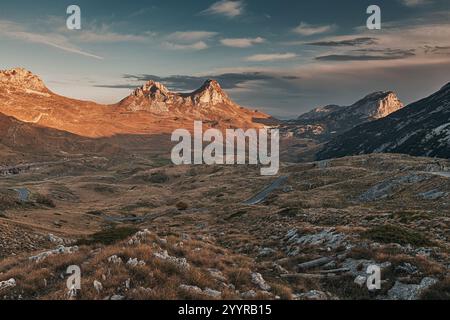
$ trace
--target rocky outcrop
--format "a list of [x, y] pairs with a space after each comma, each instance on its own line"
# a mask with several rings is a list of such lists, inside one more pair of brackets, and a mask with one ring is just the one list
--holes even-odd
[[31, 72], [25, 69], [21, 68], [15, 68], [13, 69], [0, 71], [0, 86], [4, 86], [8, 88], [20, 88], [26, 90], [32, 90], [40, 92], [44, 92], [48, 93], [49, 91], [42, 80]]
[[10, 280], [0, 282], [0, 291], [7, 289], [12, 288], [16, 286], [16, 282], [14, 278], [8, 279]]
[[201, 108], [211, 107], [219, 105], [235, 105], [225, 92], [221, 88], [218, 82], [213, 80], [207, 80], [201, 88], [191, 93], [178, 93], [172, 92], [162, 84], [151, 80], [146, 83], [142, 86], [133, 91], [131, 95], [120, 102], [119, 105], [123, 106], [132, 111], [148, 111], [156, 113], [167, 113], [171, 108], [178, 107], [197, 107]]
[[428, 277], [423, 279], [419, 284], [405, 284], [401, 282], [397, 281], [394, 286], [394, 287], [389, 290], [388, 295], [389, 300], [418, 300], [423, 292], [431, 286], [439, 282], [433, 278]]

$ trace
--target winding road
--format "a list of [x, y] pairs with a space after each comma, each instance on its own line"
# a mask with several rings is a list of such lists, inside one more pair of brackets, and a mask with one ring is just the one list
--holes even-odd
[[286, 176], [283, 176], [279, 177], [273, 182], [268, 186], [262, 190], [257, 194], [251, 198], [243, 202], [244, 205], [255, 205], [260, 203], [264, 201], [270, 193], [277, 189], [281, 186], [287, 181], [288, 177]]

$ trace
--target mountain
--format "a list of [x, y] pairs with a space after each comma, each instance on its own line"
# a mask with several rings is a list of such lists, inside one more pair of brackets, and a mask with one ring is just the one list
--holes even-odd
[[24, 69], [17, 68], [10, 70], [0, 71], [0, 113], [13, 117], [23, 122], [32, 123], [86, 137], [97, 138], [121, 135], [139, 135], [168, 134], [178, 128], [192, 129], [194, 120], [203, 120], [209, 127], [224, 128], [247, 128], [254, 127], [258, 128], [263, 126], [257, 119], [270, 119], [268, 115], [256, 111], [245, 109], [232, 102], [216, 81], [208, 80], [200, 89], [188, 94], [171, 92], [161, 84], [151, 81], [133, 91], [130, 95], [118, 103], [110, 105], [105, 105], [87, 101], [82, 101], [61, 96], [50, 91], [39, 77]]
[[368, 95], [350, 106], [343, 106], [331, 105], [316, 109], [301, 116], [296, 120], [287, 122], [286, 126], [282, 126], [283, 133], [300, 138], [315, 139], [323, 142], [329, 140], [335, 136], [343, 133], [358, 125], [385, 117], [390, 114], [400, 109], [404, 106], [395, 93], [389, 91], [387, 92], [376, 92]]
[[22, 68], [15, 68], [15, 69], [0, 71], [0, 87], [5, 88], [8, 92], [9, 90], [15, 91], [16, 89], [20, 89], [26, 92], [31, 93], [49, 94], [50, 92], [40, 78], [29, 71]]
[[[213, 80], [207, 80], [202, 87], [195, 91], [187, 94], [170, 92], [161, 82], [149, 81], [141, 87], [136, 89], [131, 95], [120, 102], [119, 105], [127, 108], [132, 111], [136, 111], [143, 110], [158, 113], [162, 113], [178, 111], [186, 111], [187, 108], [204, 108], [207, 110], [217, 106], [224, 106], [237, 107], [228, 96], [221, 88], [218, 82]], [[185, 110], [180, 110], [181, 107]]]
[[6, 116], [0, 113], [0, 166], [9, 165], [20, 163], [23, 160], [28, 160], [64, 158], [89, 154], [94, 155], [117, 155], [121, 149], [114, 144], [104, 141], [82, 137], [63, 131], [44, 127], [34, 124], [22, 122], [12, 117]]
[[303, 114], [303, 115], [299, 116], [297, 120], [300, 121], [313, 121], [322, 119], [331, 113], [332, 113], [341, 109], [342, 109], [342, 107], [337, 105], [328, 105], [328, 106], [316, 108], [309, 112]]
[[426, 98], [411, 104], [404, 108], [382, 119], [361, 125], [349, 131], [330, 142], [318, 154], [318, 159], [326, 159], [360, 154], [375, 153], [401, 153], [418, 156], [450, 158], [450, 82], [440, 90]]

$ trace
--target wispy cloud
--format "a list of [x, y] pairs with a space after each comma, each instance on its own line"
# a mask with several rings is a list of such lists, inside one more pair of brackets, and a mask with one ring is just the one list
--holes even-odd
[[205, 40], [209, 39], [217, 35], [218, 34], [217, 32], [203, 31], [179, 31], [171, 34], [166, 37], [170, 40], [186, 42]]
[[[102, 24], [101, 26], [92, 25], [87, 28], [83, 28], [83, 29], [76, 33], [72, 33], [71, 36], [76, 40], [80, 42], [93, 43], [109, 43], [132, 42], [145, 42], [149, 40], [157, 34], [152, 32], [147, 31], [142, 34], [134, 34], [118, 33], [111, 30], [111, 26], [106, 24]], [[65, 32], [67, 30], [60, 30]]]
[[389, 50], [385, 51], [379, 50], [357, 50], [350, 54], [337, 54], [327, 55], [316, 57], [316, 60], [329, 61], [366, 61], [389, 60], [397, 60], [415, 56], [414, 50]]
[[399, 0], [402, 4], [408, 7], [416, 7], [424, 5], [430, 4], [434, 1], [430, 0]]
[[300, 25], [293, 29], [293, 33], [294, 32], [303, 36], [309, 36], [326, 33], [333, 31], [338, 27], [335, 25], [312, 25], [301, 21]]
[[134, 75], [128, 74], [123, 76], [124, 80], [133, 80], [133, 83], [123, 84], [105, 84], [95, 85], [96, 87], [117, 88], [126, 88], [133, 89], [141, 83], [151, 80], [160, 82], [162, 83], [172, 90], [179, 91], [191, 91], [198, 88], [208, 79], [218, 80], [223, 89], [235, 89], [249, 81], [266, 81], [275, 79], [277, 77], [268, 73], [252, 72], [243, 72], [241, 73], [229, 73], [205, 74], [201, 76], [197, 76], [175, 75], [162, 77], [160, 76], [149, 74], [140, 74]]
[[204, 41], [200, 41], [190, 44], [182, 44], [167, 41], [163, 43], [163, 47], [167, 49], [174, 50], [191, 50], [195, 51], [207, 49], [209, 47]]
[[241, 48], [245, 48], [250, 47], [256, 44], [260, 44], [265, 42], [265, 39], [261, 37], [258, 37], [254, 38], [232, 38], [222, 39], [220, 42], [224, 45], [230, 47]]
[[294, 53], [277, 53], [273, 54], [258, 54], [247, 57], [245, 60], [251, 62], [261, 62], [278, 61], [289, 60], [294, 59], [298, 57], [298, 55]]
[[234, 18], [243, 14], [244, 12], [244, 2], [242, 1], [235, 1], [223, 0], [213, 4], [207, 9], [201, 12], [201, 14], [209, 14], [220, 15], [225, 16], [229, 18]]
[[10, 38], [25, 41], [27, 42], [40, 44], [48, 46], [72, 53], [101, 60], [103, 57], [87, 52], [79, 48], [71, 43], [68, 38], [60, 34], [50, 33], [39, 33], [31, 32], [22, 26], [14, 22], [2, 20], [0, 20], [0, 34]]
[[305, 43], [308, 45], [316, 46], [331, 47], [360, 46], [365, 45], [373, 45], [378, 43], [377, 38], [369, 37], [358, 37], [356, 38], [347, 39], [341, 40], [325, 40], [313, 42]]

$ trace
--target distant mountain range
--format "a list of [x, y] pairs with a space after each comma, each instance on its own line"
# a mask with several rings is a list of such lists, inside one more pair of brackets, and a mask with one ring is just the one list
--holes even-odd
[[161, 84], [156, 82], [150, 81], [135, 90], [127, 97], [116, 104], [104, 105], [86, 101], [82, 101], [60, 96], [50, 91], [39, 77], [21, 67], [10, 70], [0, 71], [0, 113], [13, 117], [20, 121], [60, 130], [86, 137], [96, 138], [127, 134], [165, 134], [170, 133], [177, 128], [192, 129], [194, 120], [202, 120], [207, 126], [221, 128], [239, 128], [264, 127], [259, 121], [272, 118], [261, 112], [245, 109], [232, 102], [216, 81], [208, 80], [202, 87], [190, 94], [173, 93]]
[[322, 142], [328, 141], [333, 138], [361, 124], [382, 118], [401, 109], [404, 105], [398, 98], [394, 92], [375, 92], [367, 96], [350, 106], [329, 105], [324, 107], [317, 108], [309, 112], [302, 115], [296, 120], [286, 122], [286, 124], [282, 126], [282, 130], [285, 136], [289, 135], [301, 138], [313, 139]]
[[439, 91], [426, 98], [411, 104], [404, 108], [384, 118], [357, 126], [329, 142], [325, 146], [317, 155], [317, 159], [324, 159], [371, 153], [401, 153], [418, 156], [450, 158], [450, 82]]
[[[282, 134], [282, 157], [288, 161], [300, 161], [331, 158], [370, 153], [402, 153], [419, 156], [450, 158], [450, 83], [431, 96], [405, 107], [394, 92], [375, 92], [349, 106], [330, 105], [312, 110], [295, 120], [281, 122], [264, 113], [243, 108], [233, 102], [216, 81], [208, 80], [199, 89], [189, 93], [174, 93], [160, 83], [151, 80], [135, 90], [117, 104], [107, 105], [67, 98], [51, 92], [39, 77], [22, 68], [0, 71], [0, 153], [4, 159], [22, 154], [55, 154], [98, 152], [111, 154], [125, 146], [140, 148], [167, 143], [160, 138], [178, 128], [192, 129], [194, 120], [202, 120], [206, 126], [220, 129], [235, 128], [261, 128], [265, 126], [278, 126]], [[159, 137], [156, 143], [147, 137]]]

